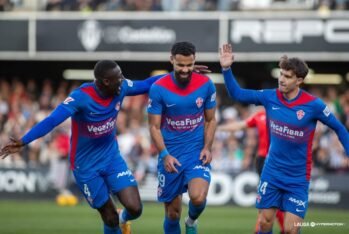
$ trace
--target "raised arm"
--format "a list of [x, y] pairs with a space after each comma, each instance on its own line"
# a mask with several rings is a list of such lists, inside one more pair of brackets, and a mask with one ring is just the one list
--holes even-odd
[[231, 67], [231, 66], [234, 61], [234, 55], [232, 51], [232, 46], [229, 44], [224, 44], [220, 50], [220, 63], [222, 68], [222, 72], [224, 77], [225, 84], [229, 95], [232, 99], [245, 103], [261, 104], [260, 99], [261, 94], [259, 91], [246, 89], [242, 89], [237, 82], [232, 72]]
[[71, 114], [68, 110], [61, 106], [58, 106], [50, 115], [43, 120], [37, 124], [27, 133], [20, 139], [10, 138], [10, 142], [5, 145], [0, 151], [0, 157], [4, 158], [11, 154], [13, 154], [19, 152], [22, 147], [27, 144], [45, 135], [51, 131], [54, 128], [71, 116]]

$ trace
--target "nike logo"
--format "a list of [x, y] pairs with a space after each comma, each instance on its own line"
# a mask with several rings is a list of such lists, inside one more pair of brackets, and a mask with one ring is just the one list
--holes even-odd
[[175, 104], [166, 104], [166, 107], [171, 107], [177, 105]]
[[305, 211], [297, 208], [296, 207], [296, 212], [303, 212]]
[[94, 112], [90, 112], [90, 115], [98, 115], [100, 113]]
[[274, 107], [273, 105], [272, 110], [277, 110], [281, 108], [277, 107]]
[[130, 182], [134, 182], [136, 180], [134, 179], [130, 179]]
[[203, 176], [208, 178], [210, 176], [206, 174], [206, 173], [202, 174], [205, 175]]

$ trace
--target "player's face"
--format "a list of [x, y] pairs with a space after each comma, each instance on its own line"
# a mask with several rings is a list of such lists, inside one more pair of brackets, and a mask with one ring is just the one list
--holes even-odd
[[190, 82], [195, 62], [195, 56], [193, 55], [186, 56], [178, 54], [174, 56], [171, 56], [171, 63], [173, 64], [174, 74], [176, 79], [178, 83], [182, 85], [186, 85]]
[[303, 80], [302, 78], [298, 78], [295, 73], [291, 70], [287, 70], [281, 69], [280, 72], [280, 77], [279, 75], [278, 83], [279, 91], [284, 94], [289, 94], [297, 91], [298, 93], [298, 89]]
[[115, 95], [119, 95], [121, 90], [121, 84], [124, 77], [121, 70], [119, 66], [115, 67], [115, 68], [108, 71], [103, 79], [103, 83], [105, 87], [106, 95], [111, 96]]

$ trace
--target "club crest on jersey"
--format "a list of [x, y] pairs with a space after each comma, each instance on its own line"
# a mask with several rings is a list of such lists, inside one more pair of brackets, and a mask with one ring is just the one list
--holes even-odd
[[196, 104], [199, 109], [203, 104], [203, 99], [200, 97], [199, 96], [196, 100]]
[[67, 105], [67, 103], [68, 105], [70, 101], [71, 102], [75, 100], [71, 97], [68, 97], [62, 102]]
[[117, 102], [116, 107], [115, 105], [115, 110], [119, 111], [120, 110], [120, 106], [121, 106], [120, 102]]
[[305, 113], [303, 110], [299, 110], [296, 112], [298, 120], [300, 120], [304, 117]]

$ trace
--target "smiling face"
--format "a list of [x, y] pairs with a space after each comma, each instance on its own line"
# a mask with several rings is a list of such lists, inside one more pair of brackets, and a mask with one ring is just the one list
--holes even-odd
[[195, 56], [193, 55], [189, 55], [187, 56], [179, 54], [178, 54], [171, 56], [171, 62], [173, 66], [175, 78], [178, 83], [183, 86], [185, 86], [190, 82], [192, 75], [193, 70], [194, 68], [195, 60]]
[[119, 66], [117, 65], [116, 67], [107, 71], [102, 79], [102, 81], [104, 88], [104, 94], [107, 96], [119, 95], [121, 90], [121, 84], [124, 77], [121, 70]]

